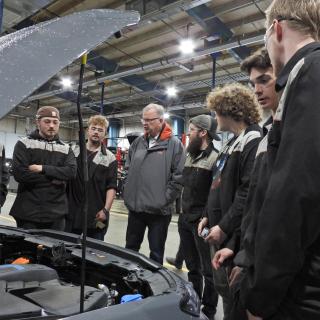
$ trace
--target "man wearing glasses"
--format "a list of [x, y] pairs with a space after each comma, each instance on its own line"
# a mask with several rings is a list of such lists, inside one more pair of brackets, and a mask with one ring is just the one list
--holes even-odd
[[276, 90], [282, 96], [275, 114], [272, 129], [269, 134], [267, 150], [268, 166], [266, 183], [257, 196], [263, 195], [265, 199], [258, 212], [253, 213], [257, 216], [254, 257], [254, 264], [248, 270], [240, 295], [248, 311], [249, 319], [320, 319], [320, 200], [320, 139], [320, 114], [319, 110], [320, 92], [318, 85], [320, 72], [320, 45], [319, 41], [320, 7], [320, 0], [274, 0], [266, 12], [266, 44], [277, 79]]
[[136, 139], [130, 147], [126, 166], [129, 170], [124, 189], [124, 198], [125, 204], [129, 210], [128, 224], [126, 235], [126, 248], [139, 251], [141, 244], [143, 240], [146, 227], [148, 227], [148, 236], [150, 251], [150, 258], [162, 264], [168, 228], [173, 210], [173, 203], [181, 191], [182, 185], [182, 174], [185, 158], [185, 153], [182, 144], [177, 138], [172, 135], [172, 131], [170, 127], [164, 120], [164, 109], [161, 105], [153, 104], [149, 104], [143, 110], [141, 121], [144, 129], [144, 135]]
[[[88, 129], [87, 152], [88, 174], [89, 178], [88, 187], [87, 236], [103, 241], [109, 224], [109, 213], [116, 193], [117, 181], [117, 162], [113, 153], [106, 149], [103, 143], [107, 133], [108, 125], [108, 120], [103, 116], [97, 115], [91, 117], [88, 122]], [[75, 146], [74, 151], [77, 158], [78, 166], [78, 171], [77, 178], [69, 184], [69, 207], [68, 228], [71, 224], [71, 232], [78, 234], [82, 234], [82, 202], [84, 198], [82, 186], [83, 182], [80, 163], [81, 159], [79, 146]]]

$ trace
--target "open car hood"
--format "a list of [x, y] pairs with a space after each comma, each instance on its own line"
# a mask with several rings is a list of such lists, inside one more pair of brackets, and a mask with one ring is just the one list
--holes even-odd
[[95, 48], [116, 32], [129, 25], [135, 24], [139, 21], [140, 17], [138, 13], [133, 11], [124, 11], [100, 9], [78, 12], [73, 14], [41, 23], [18, 31], [0, 38], [0, 119], [8, 113], [16, 106], [62, 69], [84, 54]]

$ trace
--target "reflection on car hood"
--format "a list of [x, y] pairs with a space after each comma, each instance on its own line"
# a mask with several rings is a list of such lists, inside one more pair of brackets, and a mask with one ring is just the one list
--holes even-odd
[[77, 12], [68, 16], [58, 18], [35, 25], [18, 31], [0, 38], [0, 119], [4, 116], [33, 92], [46, 82], [63, 68], [71, 63], [85, 53], [93, 49], [106, 40], [117, 31], [128, 25], [134, 24], [139, 21], [139, 13], [132, 11], [123, 11], [99, 9], [89, 11]]

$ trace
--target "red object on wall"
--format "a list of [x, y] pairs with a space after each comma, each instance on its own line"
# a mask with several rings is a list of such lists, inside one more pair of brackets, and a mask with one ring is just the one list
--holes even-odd
[[117, 148], [116, 155], [116, 159], [118, 163], [118, 168], [121, 169], [122, 163], [122, 157], [121, 148]]
[[186, 135], [184, 132], [181, 137], [182, 144], [185, 146], [186, 146]]

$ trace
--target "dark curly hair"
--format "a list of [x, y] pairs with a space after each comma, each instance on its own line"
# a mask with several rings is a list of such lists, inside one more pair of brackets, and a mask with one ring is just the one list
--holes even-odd
[[259, 104], [255, 95], [249, 88], [239, 83], [232, 83], [213, 89], [207, 96], [206, 102], [209, 109], [213, 111], [222, 116], [229, 117], [238, 122], [242, 121], [248, 125], [256, 124], [261, 121], [260, 110]]

